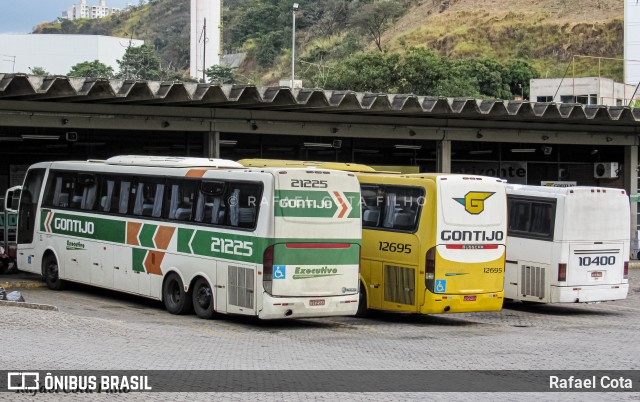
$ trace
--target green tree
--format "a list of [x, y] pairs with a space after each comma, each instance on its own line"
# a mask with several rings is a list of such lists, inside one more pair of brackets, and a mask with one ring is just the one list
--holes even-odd
[[403, 93], [413, 93], [423, 95], [439, 95], [438, 90], [440, 82], [448, 78], [451, 73], [451, 68], [450, 63], [432, 52], [425, 49], [411, 48], [406, 54], [400, 67], [399, 74], [401, 83], [399, 91]]
[[523, 96], [525, 99], [529, 98], [530, 92], [530, 80], [539, 77], [539, 74], [537, 70], [527, 62], [522, 60], [515, 60], [506, 65], [506, 70], [507, 74], [506, 81], [510, 88], [511, 93], [517, 96]]
[[507, 74], [505, 66], [495, 60], [488, 58], [472, 58], [459, 60], [454, 63], [454, 69], [458, 70], [458, 73], [471, 79], [476, 79], [480, 94], [485, 97], [501, 99], [512, 99], [512, 94], [507, 81]]
[[222, 84], [235, 83], [234, 70], [232, 67], [221, 65], [215, 65], [205, 70], [207, 71], [205, 73], [209, 79], [211, 83], [220, 85]]
[[353, 25], [357, 27], [374, 41], [379, 51], [383, 51], [382, 44], [382, 35], [392, 21], [403, 13], [404, 9], [399, 3], [402, 2], [387, 0], [382, 0], [363, 5], [359, 11], [353, 15], [350, 21]]
[[71, 77], [113, 78], [114, 75], [113, 68], [102, 63], [98, 60], [91, 62], [82, 62], [77, 64], [72, 67], [70, 71], [67, 75]]
[[327, 78], [326, 87], [336, 89], [351, 90], [363, 92], [386, 93], [397, 91], [399, 81], [398, 70], [400, 59], [399, 55], [394, 53], [389, 54], [377, 52], [353, 56], [345, 61], [334, 65], [330, 75]]
[[121, 60], [117, 60], [120, 70], [118, 74], [118, 78], [131, 79], [158, 80], [162, 78], [160, 57], [153, 47], [145, 44], [138, 47], [129, 46]]
[[44, 70], [44, 68], [37, 66], [33, 67], [29, 67], [29, 69], [31, 72], [31, 74], [38, 76], [48, 76], [49, 74], [48, 72]]

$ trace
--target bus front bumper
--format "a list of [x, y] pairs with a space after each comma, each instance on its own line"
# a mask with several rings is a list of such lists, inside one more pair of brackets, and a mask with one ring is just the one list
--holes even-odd
[[[470, 312], [501, 311], [504, 298], [504, 291], [485, 294], [463, 295], [436, 294], [426, 291], [425, 303], [420, 309], [420, 313], [425, 314], [461, 313]], [[468, 300], [473, 298], [468, 296], [475, 296], [475, 300]]]
[[625, 299], [627, 296], [629, 286], [627, 282], [622, 284], [606, 285], [580, 286], [551, 286], [550, 299], [550, 303], [583, 303], [618, 300]]
[[306, 318], [332, 316], [351, 316], [356, 314], [358, 306], [358, 294], [347, 295], [343, 296], [307, 297], [274, 297], [265, 293], [263, 296], [263, 304], [262, 309], [257, 316], [261, 319], [275, 319]]

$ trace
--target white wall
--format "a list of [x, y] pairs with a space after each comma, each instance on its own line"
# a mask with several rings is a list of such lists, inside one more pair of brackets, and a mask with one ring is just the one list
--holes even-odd
[[636, 0], [624, 0], [624, 63], [625, 75], [624, 79], [626, 84], [637, 85], [640, 80], [640, 61], [631, 61], [634, 60], [640, 60], [640, 3]]
[[[203, 75], [203, 61], [206, 68], [220, 64], [221, 35], [220, 37], [221, 14], [221, 4], [220, 0], [191, 0], [191, 21], [190, 44], [190, 73], [191, 77], [201, 79]], [[206, 17], [206, 46], [202, 43], [204, 21]]]
[[[553, 102], [561, 102], [561, 96], [570, 96], [597, 95], [596, 103], [609, 106], [626, 105], [630, 102], [635, 90], [635, 86], [631, 85], [624, 85], [607, 78], [589, 77], [572, 78], [570, 77], [563, 80], [559, 78], [549, 79], [532, 79], [530, 82], [530, 100], [535, 102], [541, 96], [555, 96]], [[636, 93], [633, 98], [638, 100], [640, 93]]]
[[[113, 68], [116, 73], [120, 70], [116, 60], [122, 58], [129, 44], [129, 39], [105, 36], [87, 35], [28, 34], [0, 34], [0, 73], [12, 73], [13, 57], [15, 55], [15, 72], [30, 73], [29, 67], [41, 67], [52, 75], [67, 75], [73, 66], [81, 62], [97, 60]], [[145, 42], [141, 40], [132, 40], [132, 46], [141, 46]]]

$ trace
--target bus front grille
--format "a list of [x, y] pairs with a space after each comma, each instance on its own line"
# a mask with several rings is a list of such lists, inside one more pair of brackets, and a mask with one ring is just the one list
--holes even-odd
[[399, 267], [400, 266], [385, 265], [384, 276], [384, 297], [385, 301], [411, 305], [415, 304], [414, 298], [415, 294], [415, 270], [411, 268]]
[[252, 269], [233, 266], [228, 266], [228, 303], [232, 305], [252, 309], [254, 308], [254, 272]]
[[534, 296], [543, 299], [545, 296], [545, 277], [546, 269], [539, 267], [526, 265], [522, 265], [521, 268], [521, 294], [524, 296]]

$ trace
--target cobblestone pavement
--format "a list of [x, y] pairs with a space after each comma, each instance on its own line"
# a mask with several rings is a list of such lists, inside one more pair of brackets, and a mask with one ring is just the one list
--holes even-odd
[[[630, 272], [630, 288], [628, 300], [588, 305], [529, 305], [516, 302], [506, 303], [502, 312], [428, 316], [380, 313], [365, 319], [350, 317], [261, 322], [253, 319], [226, 316], [213, 320], [201, 320], [194, 316], [172, 316], [157, 302], [85, 286], [73, 286], [68, 290], [56, 292], [41, 288], [23, 289], [27, 302], [51, 304], [59, 308], [59, 312], [43, 311], [6, 307], [0, 309], [0, 364], [4, 367], [47, 370], [120, 369], [143, 370], [173, 370], [242, 369], [265, 370], [300, 369], [371, 369], [379, 370], [438, 369], [473, 369], [486, 370], [523, 369], [556, 370], [636, 370], [640, 369], [640, 268], [632, 268]], [[294, 399], [361, 400], [380, 399], [381, 395], [359, 394], [285, 394], [218, 394], [215, 399], [234, 400]], [[596, 394], [528, 394], [524, 399], [539, 400], [593, 400]], [[449, 394], [430, 395], [430, 399], [457, 400], [496, 399], [489, 394]], [[215, 396], [204, 394], [151, 394], [158, 399], [210, 400]], [[640, 394], [613, 394], [597, 394], [599, 400], [638, 399]], [[384, 394], [384, 400], [421, 399], [418, 394]], [[509, 400], [523, 400], [523, 395], [503, 394]], [[142, 398], [142, 393], [125, 397]]]

